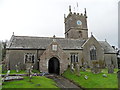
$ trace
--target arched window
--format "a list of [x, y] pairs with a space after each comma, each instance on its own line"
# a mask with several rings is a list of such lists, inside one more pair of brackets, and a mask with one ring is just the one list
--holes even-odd
[[95, 46], [91, 46], [90, 49], [90, 59], [93, 60], [97, 60], [96, 51], [96, 50]]

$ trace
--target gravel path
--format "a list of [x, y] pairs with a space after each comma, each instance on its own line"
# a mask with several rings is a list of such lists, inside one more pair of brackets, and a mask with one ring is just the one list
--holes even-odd
[[53, 79], [57, 84], [58, 87], [63, 88], [69, 88], [73, 89], [84, 90], [82, 89], [67, 79], [61, 76], [57, 75], [47, 75], [46, 77]]

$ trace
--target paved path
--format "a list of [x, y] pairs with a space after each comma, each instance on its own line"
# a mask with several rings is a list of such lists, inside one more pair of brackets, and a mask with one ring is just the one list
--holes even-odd
[[53, 79], [57, 84], [58, 87], [63, 88], [68, 88], [75, 89], [75, 88], [79, 90], [84, 90], [82, 89], [67, 79], [64, 78], [64, 77], [57, 75], [47, 75], [46, 77]]

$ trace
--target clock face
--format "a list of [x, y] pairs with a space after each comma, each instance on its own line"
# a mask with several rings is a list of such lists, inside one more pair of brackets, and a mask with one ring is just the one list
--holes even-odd
[[82, 25], [82, 22], [79, 20], [77, 20], [77, 25]]

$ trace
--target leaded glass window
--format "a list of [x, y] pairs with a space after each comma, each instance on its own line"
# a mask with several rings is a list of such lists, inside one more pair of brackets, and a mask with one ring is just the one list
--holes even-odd
[[78, 53], [72, 53], [70, 54], [71, 62], [72, 63], [79, 62]]
[[97, 60], [96, 50], [95, 46], [91, 46], [90, 49], [90, 60]]
[[35, 55], [31, 53], [28, 53], [24, 54], [24, 63], [31, 62], [31, 63], [35, 63]]

